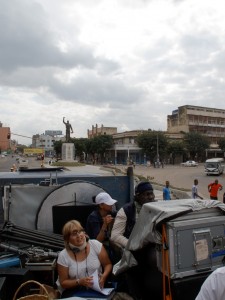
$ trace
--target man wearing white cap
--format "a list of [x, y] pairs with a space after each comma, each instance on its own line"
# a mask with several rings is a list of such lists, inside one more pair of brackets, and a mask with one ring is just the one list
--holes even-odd
[[110, 195], [108, 193], [104, 192], [100, 192], [97, 196], [93, 197], [93, 202], [97, 205], [97, 209], [95, 210], [88, 216], [86, 226], [86, 231], [90, 238], [92, 239], [96, 239], [101, 242], [106, 242], [108, 243], [111, 232], [112, 227], [114, 220], [115, 214], [116, 216], [115, 204], [117, 200], [112, 199]]

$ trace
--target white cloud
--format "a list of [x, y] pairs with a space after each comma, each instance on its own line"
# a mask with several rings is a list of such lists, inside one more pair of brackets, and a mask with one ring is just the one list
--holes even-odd
[[[225, 23], [225, 5], [223, 0], [185, 0], [181, 1], [171, 0], [76, 0], [20, 0], [8, 1], [0, 0], [0, 86], [1, 122], [6, 126], [10, 126], [12, 132], [27, 136], [43, 132], [49, 129], [66, 131], [61, 118], [66, 117], [74, 127], [74, 137], [87, 137], [87, 130], [96, 124], [117, 127], [119, 131], [148, 128], [166, 130], [167, 115], [179, 106], [189, 104], [224, 108], [224, 59], [225, 43], [224, 39]], [[29, 144], [31, 140], [18, 137], [18, 141]]]

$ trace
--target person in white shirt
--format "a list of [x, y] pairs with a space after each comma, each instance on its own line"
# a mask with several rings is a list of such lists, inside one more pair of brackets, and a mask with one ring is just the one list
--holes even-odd
[[111, 274], [112, 268], [112, 264], [106, 251], [102, 243], [94, 239], [90, 240], [87, 236], [81, 224], [76, 220], [71, 220], [66, 223], [63, 228], [63, 236], [65, 244], [65, 248], [59, 253], [57, 264], [58, 278], [56, 283], [61, 294], [61, 298], [73, 297], [77, 291], [92, 287], [93, 283], [93, 279], [92, 275], [97, 269], [99, 276], [99, 284], [101, 288], [103, 288], [109, 275]]
[[195, 300], [224, 300], [225, 298], [225, 267], [220, 267], [210, 274], [204, 282]]
[[203, 199], [198, 193], [198, 187], [197, 189], [198, 183], [198, 179], [195, 179], [194, 181], [194, 185], [192, 187], [192, 197], [193, 199], [197, 199], [198, 198]]

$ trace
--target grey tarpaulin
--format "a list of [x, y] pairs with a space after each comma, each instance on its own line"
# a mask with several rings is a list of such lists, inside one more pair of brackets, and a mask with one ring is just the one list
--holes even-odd
[[183, 200], [162, 201], [144, 204], [141, 210], [140, 214], [129, 239], [121, 260], [114, 268], [113, 273], [117, 275], [138, 264], [130, 251], [135, 251], [142, 248], [149, 243], [161, 244], [161, 239], [160, 224], [164, 223], [169, 220], [171, 220], [183, 215], [193, 212], [198, 211], [205, 209], [213, 209], [211, 208], [219, 209], [225, 212], [225, 205], [219, 201], [215, 200], [181, 199]]
[[13, 185], [11, 189], [11, 194], [10, 199], [7, 200], [9, 207], [9, 221], [15, 225], [31, 229], [36, 229], [44, 231], [53, 232], [53, 225], [52, 206], [58, 204], [71, 203], [78, 206], [81, 204], [93, 204], [92, 197], [105, 190], [100, 186], [92, 182], [81, 181], [77, 180], [77, 181], [70, 182], [57, 186], [50, 186], [24, 185]]

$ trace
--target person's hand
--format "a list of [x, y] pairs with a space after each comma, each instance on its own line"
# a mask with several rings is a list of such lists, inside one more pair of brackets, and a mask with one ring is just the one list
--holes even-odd
[[79, 285], [90, 288], [93, 286], [93, 276], [88, 276], [90, 277], [85, 277], [80, 279], [79, 281]]
[[114, 219], [111, 215], [108, 215], [103, 218], [104, 219], [104, 223], [106, 226], [111, 223]]
[[105, 280], [104, 276], [101, 274], [99, 276], [99, 285], [101, 289], [104, 288]]

